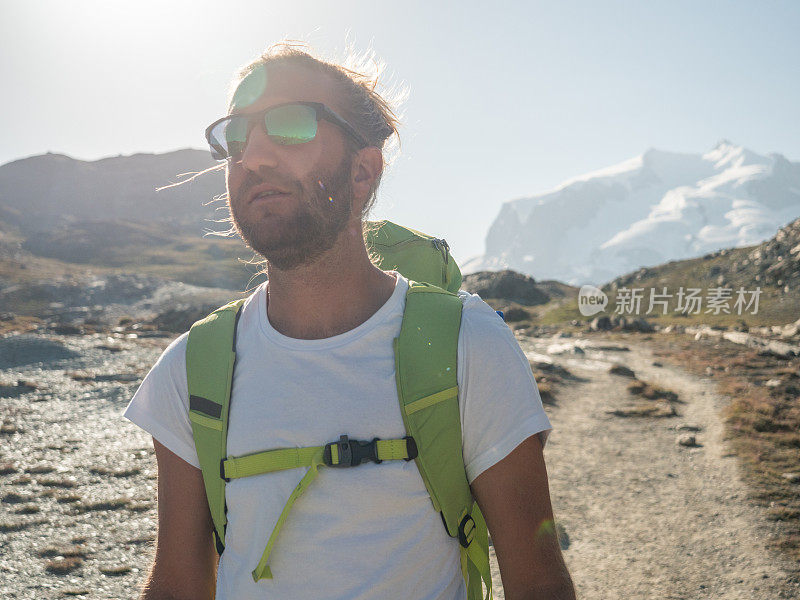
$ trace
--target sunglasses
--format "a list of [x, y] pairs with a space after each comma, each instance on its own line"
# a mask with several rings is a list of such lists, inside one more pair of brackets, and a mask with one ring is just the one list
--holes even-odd
[[324, 119], [338, 126], [358, 143], [362, 149], [368, 145], [365, 139], [344, 119], [322, 103], [310, 102], [294, 102], [277, 105], [256, 113], [228, 115], [212, 123], [204, 132], [211, 149], [212, 157], [217, 160], [233, 158], [242, 154], [246, 145], [248, 137], [254, 125], [259, 124], [273, 142], [282, 145], [292, 145], [310, 142], [316, 137], [319, 120]]

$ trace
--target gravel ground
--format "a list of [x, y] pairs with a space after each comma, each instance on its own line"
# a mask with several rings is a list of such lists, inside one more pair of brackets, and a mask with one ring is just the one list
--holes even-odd
[[[777, 526], [746, 500], [734, 459], [724, 449], [719, 411], [726, 401], [713, 392], [713, 383], [667, 367], [656, 367], [647, 348], [631, 345], [631, 352], [598, 350], [580, 341], [584, 353], [574, 351], [575, 340], [524, 338], [520, 341], [531, 358], [553, 360], [583, 378], [557, 390], [557, 405], [545, 407], [555, 428], [545, 451], [555, 515], [563, 529], [562, 547], [580, 598], [727, 599], [770, 600], [800, 597], [800, 588], [790, 566], [766, 548], [766, 542]], [[156, 473], [151, 438], [120, 415], [144, 374], [171, 339], [93, 335], [89, 336], [19, 336], [0, 339], [0, 540], [0, 596], [12, 599], [95, 598], [135, 599], [151, 560], [151, 545], [156, 529]], [[679, 393], [678, 418], [619, 418], [606, 412], [625, 404], [627, 379], [607, 373], [610, 363], [629, 365], [641, 379]], [[690, 448], [676, 445], [679, 425], [696, 425], [698, 446]], [[497, 598], [504, 598], [496, 563], [492, 564]]]
[[[81, 598], [126, 599], [136, 598], [136, 585], [141, 581], [150, 553], [148, 545], [155, 533], [156, 470], [151, 438], [120, 416], [142, 377], [169, 341], [165, 338], [140, 340], [97, 335], [80, 337], [22, 336], [0, 339], [0, 378], [6, 391], [0, 399], [0, 415], [4, 425], [0, 445], [0, 572], [0, 597], [22, 599]], [[13, 393], [14, 384], [20, 380], [28, 384], [18, 396]]]

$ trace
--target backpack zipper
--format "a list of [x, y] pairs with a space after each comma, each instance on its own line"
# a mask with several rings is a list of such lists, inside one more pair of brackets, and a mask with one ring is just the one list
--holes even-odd
[[444, 238], [432, 238], [431, 242], [437, 250], [439, 250], [442, 255], [443, 260], [442, 275], [442, 279], [446, 287], [449, 283], [448, 278], [449, 250], [449, 246]]

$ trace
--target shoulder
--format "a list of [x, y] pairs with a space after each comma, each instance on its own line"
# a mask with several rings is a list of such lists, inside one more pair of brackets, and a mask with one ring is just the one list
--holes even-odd
[[460, 336], [462, 343], [477, 344], [486, 341], [501, 338], [509, 339], [515, 341], [513, 334], [501, 316], [478, 295], [460, 289], [458, 296], [462, 302], [462, 315]]
[[185, 359], [186, 349], [189, 332], [187, 331], [172, 341], [162, 353], [156, 363], [154, 364], [153, 369], [163, 370], [178, 367], [185, 368]]

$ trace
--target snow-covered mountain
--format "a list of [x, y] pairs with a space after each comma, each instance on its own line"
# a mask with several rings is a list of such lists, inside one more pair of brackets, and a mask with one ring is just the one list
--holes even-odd
[[760, 155], [725, 140], [705, 154], [682, 154], [650, 149], [642, 155], [619, 164], [569, 180], [552, 191], [504, 203], [487, 236], [485, 255], [463, 264], [463, 272], [509, 268], [543, 279], [556, 279], [574, 285], [599, 284], [638, 268], [701, 255], [723, 248], [753, 245], [773, 236], [779, 228], [800, 215], [800, 163], [790, 162], [780, 154]]

